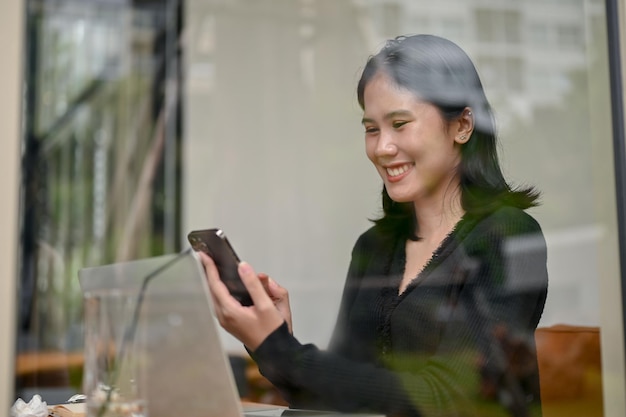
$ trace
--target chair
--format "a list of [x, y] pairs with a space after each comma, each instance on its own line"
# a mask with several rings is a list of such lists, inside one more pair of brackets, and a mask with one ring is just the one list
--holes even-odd
[[538, 328], [535, 333], [535, 338], [539, 371], [543, 413], [543, 417], [603, 417], [602, 376], [600, 342], [600, 329], [597, 327], [579, 326], [559, 324], [554, 326]]

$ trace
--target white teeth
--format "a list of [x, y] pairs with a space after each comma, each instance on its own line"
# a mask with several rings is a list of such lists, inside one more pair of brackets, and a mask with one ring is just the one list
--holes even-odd
[[387, 168], [387, 172], [390, 176], [394, 177], [400, 175], [405, 172], [409, 169], [409, 166], [407, 165], [403, 165], [403, 166], [395, 168]]

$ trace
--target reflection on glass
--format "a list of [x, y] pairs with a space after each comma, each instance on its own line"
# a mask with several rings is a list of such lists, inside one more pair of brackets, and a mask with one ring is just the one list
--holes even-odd
[[[197, 6], [186, 23], [199, 30], [189, 31], [190, 89], [205, 125], [189, 136], [200, 158], [189, 165], [203, 175], [186, 176], [194, 185], [187, 210], [196, 219], [213, 215], [240, 235], [245, 230], [261, 230], [246, 241], [248, 253], [264, 258], [279, 277], [299, 276], [291, 293], [300, 306], [298, 332], [315, 340], [327, 337], [321, 321], [334, 321], [338, 275], [345, 269], [347, 240], [362, 228], [354, 219], [372, 217], [374, 193], [362, 185], [358, 164], [364, 157], [353, 150], [361, 135], [355, 113], [353, 84], [356, 71], [385, 38], [398, 34], [428, 32], [452, 38], [475, 59], [489, 98], [496, 111], [504, 171], [513, 179], [537, 185], [543, 192], [542, 206], [532, 211], [544, 229], [549, 253], [550, 291], [540, 327], [552, 331], [546, 352], [553, 369], [575, 343], [556, 343], [582, 333], [594, 340], [579, 346], [597, 346], [599, 317], [598, 286], [601, 279], [598, 249], [612, 238], [599, 213], [609, 213], [611, 194], [608, 106], [603, 2], [597, 0], [503, 1], [292, 1], [270, 0], [251, 2], [210, 0], [188, 3]], [[176, 191], [157, 169], [144, 163], [144, 155], [162, 155], [152, 138], [162, 110], [162, 84], [155, 83], [162, 43], [156, 29], [172, 12], [135, 8], [128, 3], [61, 1], [30, 1], [30, 63], [33, 73], [28, 79], [28, 136], [24, 147], [26, 176], [23, 236], [21, 350], [71, 347], [80, 307], [74, 280], [80, 265], [158, 252], [175, 245], [158, 230], [174, 230], [171, 207]], [[584, 347], [593, 359], [572, 356], [568, 369], [593, 369], [576, 375], [580, 389], [545, 396], [544, 411], [602, 415], [599, 357], [595, 349]], [[153, 196], [140, 195], [139, 179], [156, 180]], [[222, 175], [235, 166], [242, 170], [226, 185]], [[347, 194], [351, 198], [349, 211], [336, 210]], [[254, 215], [242, 212], [251, 200], [258, 202]], [[547, 388], [574, 383], [555, 377]], [[328, 301], [329, 308], [320, 309], [317, 295]], [[51, 385], [40, 375], [34, 386]], [[552, 329], [559, 322], [576, 327]], [[319, 262], [320, 247], [329, 262]], [[22, 378], [17, 387], [28, 386]]]
[[119, 1], [29, 0], [28, 21], [25, 132], [24, 138], [22, 238], [16, 394], [26, 396], [38, 391], [49, 402], [61, 402], [80, 390], [82, 362], [68, 360], [83, 347], [82, 325], [83, 307], [76, 272], [82, 267], [174, 251], [178, 245], [178, 170], [180, 134], [179, 123], [179, 1], [131, 2]]
[[[257, 2], [253, 13], [246, 3], [209, 1], [196, 8], [187, 23], [201, 42], [190, 45], [190, 105], [191, 157], [202, 155], [189, 169], [189, 182], [197, 176], [206, 182], [206, 196], [191, 195], [188, 212], [192, 224], [208, 214], [244, 243], [244, 257], [254, 257], [291, 291], [298, 339], [325, 345], [336, 314], [331, 307], [320, 308], [319, 300], [333, 300], [336, 307], [350, 241], [379, 207], [373, 203], [375, 191], [363, 185], [374, 171], [363, 169], [363, 142], [354, 101], [354, 83], [366, 57], [378, 50], [386, 38], [399, 34], [428, 32], [453, 39], [474, 58], [496, 116], [503, 169], [512, 182], [536, 185], [542, 192], [542, 205], [530, 211], [543, 227], [547, 245], [550, 289], [539, 329], [551, 335], [542, 339], [540, 358], [570, 357], [571, 351], [556, 341], [579, 335], [596, 340], [581, 344], [592, 359], [588, 361], [574, 355], [568, 365], [547, 359], [559, 377], [546, 379], [546, 390], [565, 384], [563, 369], [588, 369], [578, 373], [582, 395], [547, 395], [543, 414], [602, 415], [598, 350], [600, 318], [598, 286], [617, 277], [600, 273], [606, 268], [597, 253], [602, 246], [614, 248], [611, 234], [612, 180], [611, 161], [603, 2], [578, 0], [530, 1], [360, 1]], [[210, 177], [211, 172], [227, 172], [231, 166], [256, 168], [227, 179]], [[297, 34], [302, 24], [315, 27], [305, 44]], [[246, 211], [249, 200], [259, 202], [252, 216]], [[299, 60], [303, 49], [311, 59]], [[201, 160], [212, 169], [199, 169]], [[314, 9], [304, 17], [301, 8]], [[314, 79], [314, 89], [303, 85]], [[552, 328], [561, 322], [570, 327]], [[206, 208], [202, 214], [193, 207]]]

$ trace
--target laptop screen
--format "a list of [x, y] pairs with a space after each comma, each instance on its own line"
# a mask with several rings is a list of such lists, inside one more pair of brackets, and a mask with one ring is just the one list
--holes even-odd
[[[97, 374], [96, 368], [104, 366], [97, 359], [96, 346], [100, 344], [97, 340], [113, 328], [117, 329], [116, 345], [124, 344], [118, 335], [126, 333], [133, 325], [133, 317], [136, 309], [136, 326], [129, 338], [123, 360], [133, 364], [130, 378], [134, 380], [151, 417], [182, 415], [194, 417], [207, 416], [241, 417], [241, 409], [238, 394], [230, 366], [220, 340], [203, 271], [194, 254], [188, 251], [183, 253], [83, 269], [79, 271], [79, 280], [86, 304], [96, 298], [100, 316], [106, 313], [109, 317], [86, 318], [86, 332], [96, 337], [86, 344], [85, 385]], [[116, 303], [120, 305], [103, 311], [103, 303]], [[138, 308], [139, 292], [149, 276]], [[125, 373], [119, 373], [118, 378], [126, 378]], [[118, 302], [121, 296], [125, 303]]]

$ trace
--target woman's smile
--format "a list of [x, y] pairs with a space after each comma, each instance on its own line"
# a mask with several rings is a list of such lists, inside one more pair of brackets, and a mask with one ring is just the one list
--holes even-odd
[[448, 123], [436, 106], [422, 100], [409, 90], [399, 87], [383, 72], [372, 78], [364, 90], [364, 113], [362, 121], [365, 131], [365, 144], [367, 156], [375, 166], [386, 186], [387, 191], [391, 199], [397, 202], [417, 202], [433, 201], [438, 204], [438, 199], [442, 199], [448, 189], [457, 185], [458, 178], [456, 168], [460, 160], [460, 146], [456, 142], [460, 123]]
[[409, 163], [404, 164], [400, 165], [385, 167], [387, 175], [387, 180], [392, 183], [400, 181], [408, 175], [409, 171], [413, 168], [413, 164]]

